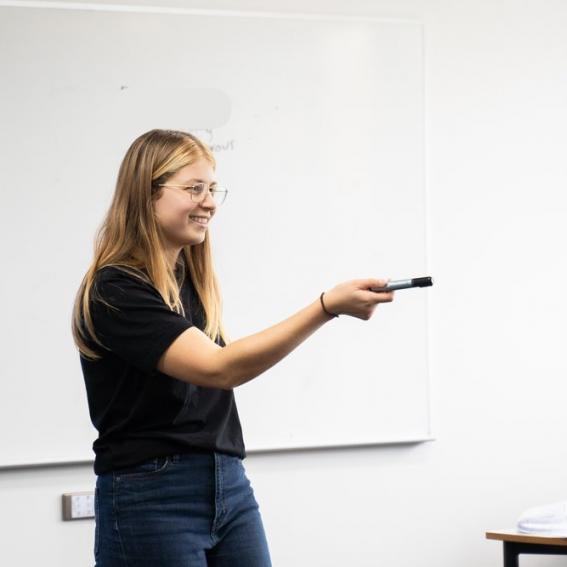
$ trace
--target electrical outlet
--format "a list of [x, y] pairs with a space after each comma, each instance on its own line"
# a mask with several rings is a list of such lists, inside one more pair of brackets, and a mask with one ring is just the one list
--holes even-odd
[[74, 520], [76, 519], [95, 518], [94, 502], [94, 492], [78, 492], [76, 493], [67, 493], [62, 495], [63, 509], [63, 520]]

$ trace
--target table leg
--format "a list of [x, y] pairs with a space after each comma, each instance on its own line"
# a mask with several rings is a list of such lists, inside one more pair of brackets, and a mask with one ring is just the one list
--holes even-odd
[[514, 542], [505, 542], [503, 547], [504, 551], [504, 567], [519, 567], [519, 551], [518, 546], [515, 545]]

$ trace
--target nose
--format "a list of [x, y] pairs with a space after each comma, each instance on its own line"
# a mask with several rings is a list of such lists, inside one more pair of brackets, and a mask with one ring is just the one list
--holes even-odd
[[205, 198], [201, 201], [200, 205], [205, 208], [213, 209], [213, 211], [216, 207], [216, 204], [212, 195], [210, 191], [206, 191], [206, 195]]

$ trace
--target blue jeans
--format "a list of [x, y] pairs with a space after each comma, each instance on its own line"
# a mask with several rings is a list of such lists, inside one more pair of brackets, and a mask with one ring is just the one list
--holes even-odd
[[210, 451], [177, 454], [148, 460], [138, 465], [98, 475], [95, 490], [95, 538], [94, 551], [96, 567], [271, 567], [270, 555], [258, 504], [240, 457]]

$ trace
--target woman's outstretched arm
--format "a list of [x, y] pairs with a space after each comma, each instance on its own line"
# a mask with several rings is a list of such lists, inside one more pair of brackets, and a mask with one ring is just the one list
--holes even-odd
[[227, 388], [233, 388], [249, 381], [266, 371], [285, 357], [325, 323], [334, 318], [323, 311], [319, 298], [309, 305], [286, 319], [264, 330], [237, 340], [226, 346], [216, 353], [219, 372]]
[[[285, 357], [325, 323], [334, 318], [323, 310], [320, 299], [318, 298], [310, 304], [286, 319], [264, 330], [237, 340], [222, 348], [196, 327], [192, 327], [183, 332], [170, 346], [161, 357], [157, 369], [168, 375], [193, 384], [226, 389], [232, 389], [253, 379], [263, 373]], [[365, 280], [354, 280], [340, 284], [325, 294], [324, 299], [326, 309], [332, 313], [345, 314], [366, 320], [370, 318], [378, 303], [393, 301], [393, 292], [372, 292], [367, 289], [372, 286], [383, 287], [388, 280], [374, 279]]]

